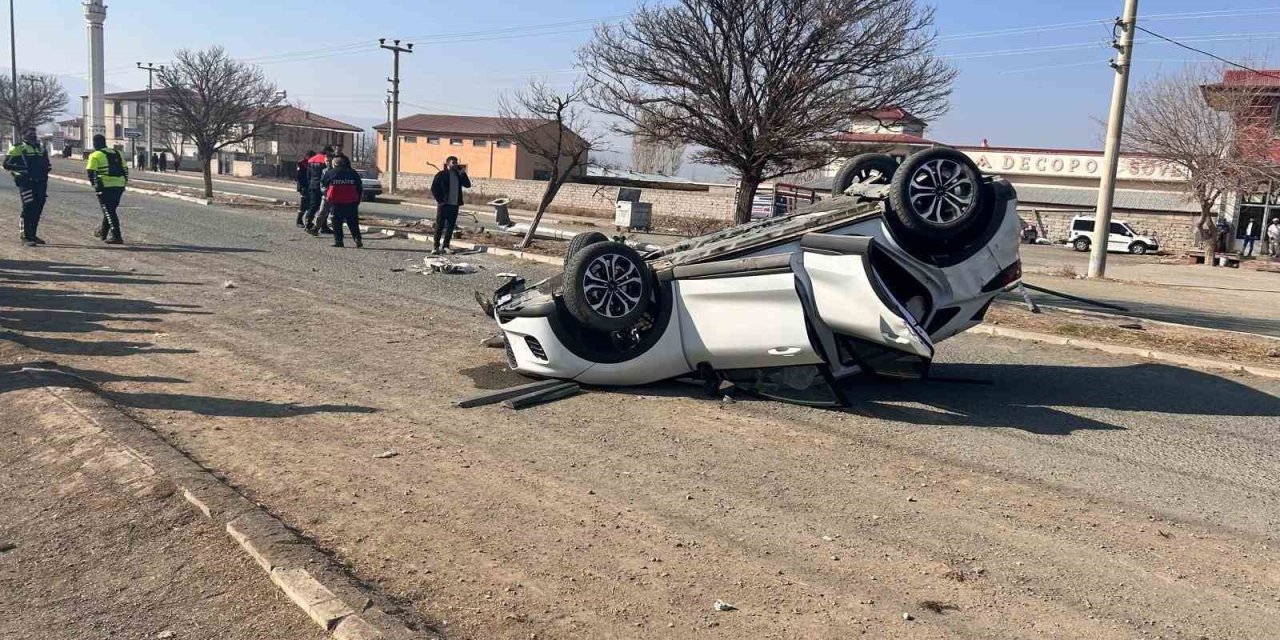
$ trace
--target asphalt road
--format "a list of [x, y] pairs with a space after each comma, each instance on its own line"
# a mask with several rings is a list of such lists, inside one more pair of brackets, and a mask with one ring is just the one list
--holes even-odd
[[[1019, 638], [1267, 638], [1280, 623], [1275, 532], [1280, 526], [1280, 382], [1223, 376], [1032, 343], [962, 336], [940, 346], [938, 373], [983, 383], [872, 384], [858, 388], [858, 409], [838, 412], [747, 400], [725, 405], [678, 384], [590, 393], [527, 411], [452, 409], [451, 399], [521, 381], [504, 369], [500, 352], [477, 346], [493, 329], [472, 301], [472, 291], [490, 291], [503, 270], [544, 276], [548, 267], [477, 255], [482, 272], [471, 276], [424, 276], [401, 270], [424, 256], [421, 243], [372, 238], [364, 250], [334, 248], [293, 228], [293, 212], [202, 207], [159, 198], [125, 196], [125, 247], [106, 247], [89, 236], [98, 215], [88, 188], [55, 182], [42, 235], [53, 244], [33, 249], [0, 239], [0, 361], [47, 359], [102, 384], [110, 399], [304, 533], [365, 579], [374, 582], [457, 638], [610, 637]], [[16, 192], [0, 186], [0, 228], [15, 229]], [[738, 612], [712, 612], [717, 598], [735, 603]]]

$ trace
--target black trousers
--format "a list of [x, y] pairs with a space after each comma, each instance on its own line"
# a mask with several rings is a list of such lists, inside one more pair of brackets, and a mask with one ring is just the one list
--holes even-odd
[[98, 199], [103, 212], [103, 219], [101, 229], [110, 234], [108, 237], [115, 239], [121, 239], [121, 228], [117, 210], [125, 190], [125, 187], [104, 187], [98, 194]]
[[309, 207], [308, 190], [303, 189], [299, 191], [299, 201], [297, 217], [297, 223], [301, 225], [304, 221], [304, 217]]
[[317, 188], [313, 189], [308, 189], [306, 196], [307, 207], [304, 219], [305, 225], [310, 228], [315, 221], [316, 216], [320, 209], [323, 193], [321, 189]]
[[448, 248], [455, 229], [460, 208], [459, 205], [455, 205], [437, 204], [437, 214], [435, 222], [434, 245], [435, 248]]
[[358, 203], [340, 204], [332, 204], [333, 212], [332, 226], [334, 237], [334, 245], [343, 245], [343, 224], [347, 225], [351, 236], [359, 244], [362, 240], [358, 217]]
[[24, 180], [23, 184], [19, 186], [19, 192], [22, 205], [21, 215], [22, 237], [28, 240], [34, 240], [37, 236], [38, 227], [47, 198], [47, 188], [48, 184], [46, 180], [32, 181]]

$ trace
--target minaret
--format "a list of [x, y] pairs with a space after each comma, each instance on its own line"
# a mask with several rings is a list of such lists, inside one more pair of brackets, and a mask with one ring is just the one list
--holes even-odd
[[[89, 59], [89, 90], [88, 111], [85, 115], [85, 130], [89, 136], [106, 133], [104, 114], [104, 42], [103, 25], [106, 18], [106, 7], [101, 0], [87, 0], [83, 1], [88, 37]], [[84, 140], [87, 148], [91, 140]]]

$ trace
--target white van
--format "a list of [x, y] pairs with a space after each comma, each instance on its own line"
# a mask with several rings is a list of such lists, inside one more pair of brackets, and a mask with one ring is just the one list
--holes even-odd
[[[1108, 252], [1124, 252], [1139, 255], [1158, 251], [1159, 247], [1155, 234], [1148, 236], [1139, 234], [1126, 222], [1113, 220], [1110, 225]], [[1078, 216], [1072, 219], [1068, 241], [1076, 251], [1086, 252], [1090, 250], [1095, 222], [1094, 218], [1090, 216]]]

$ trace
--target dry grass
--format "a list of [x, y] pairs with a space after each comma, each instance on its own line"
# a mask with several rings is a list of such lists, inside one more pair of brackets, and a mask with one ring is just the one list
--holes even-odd
[[694, 237], [704, 235], [725, 229], [732, 226], [732, 222], [726, 220], [708, 217], [695, 217], [660, 215], [654, 215], [652, 222], [653, 229], [664, 232], [673, 233], [686, 237]]
[[990, 311], [986, 322], [1013, 328], [1138, 348], [1280, 368], [1280, 340], [1267, 337], [1170, 326], [1146, 322], [1136, 322], [1141, 328], [1125, 328], [1120, 325], [1133, 326], [1134, 322], [1127, 319], [1084, 316], [1045, 310], [1042, 314], [1032, 314], [1020, 305], [997, 303]]

